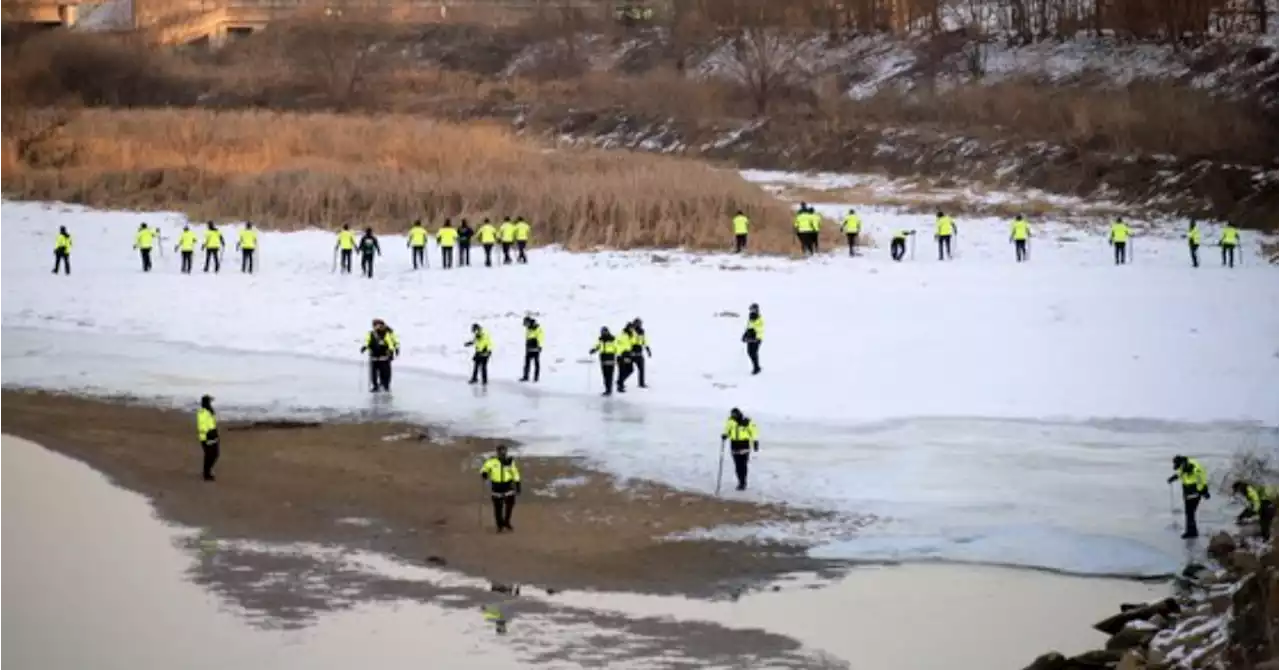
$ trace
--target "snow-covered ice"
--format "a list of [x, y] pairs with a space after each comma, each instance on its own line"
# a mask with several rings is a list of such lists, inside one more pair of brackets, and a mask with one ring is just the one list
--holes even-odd
[[[574, 254], [539, 247], [527, 266], [441, 270], [410, 272], [403, 238], [385, 236], [377, 279], [332, 274], [332, 234], [319, 231], [261, 236], [261, 274], [179, 275], [171, 251], [151, 275], [142, 274], [130, 246], [139, 220], [161, 225], [172, 238], [181, 219], [177, 215], [93, 212], [59, 205], [3, 204], [4, 383], [182, 397], [212, 389], [228, 405], [367, 409], [357, 346], [372, 317], [386, 318], [404, 342], [393, 398], [376, 407], [447, 422], [458, 430], [525, 437], [530, 452], [579, 454], [620, 475], [707, 491], [714, 481], [719, 428], [729, 406], [740, 406], [761, 424], [762, 444], [749, 497], [877, 515], [879, 522], [823, 550], [858, 558], [947, 559], [1028, 565], [1088, 573], [1164, 572], [1178, 564], [1183, 547], [1166, 528], [1168, 458], [1179, 451], [1202, 456], [1213, 466], [1243, 444], [1277, 444], [1277, 271], [1252, 256], [1231, 272], [1219, 267], [1210, 247], [1199, 270], [1190, 269], [1181, 240], [1139, 235], [1134, 264], [1115, 268], [1097, 231], [1036, 222], [1031, 264], [1014, 264], [1005, 220], [962, 219], [955, 262], [938, 263], [923, 236], [912, 262], [892, 264], [882, 249], [853, 260], [837, 252], [807, 261], [659, 251]], [[586, 353], [601, 325], [616, 330], [633, 317], [643, 317], [655, 355], [648, 363], [651, 388], [601, 400], [598, 371]], [[548, 333], [541, 384], [518, 384], [524, 314], [534, 312]], [[496, 341], [489, 390], [468, 388], [468, 326], [487, 326]], [[762, 376], [752, 377], [739, 340], [748, 303], [759, 302], [767, 323]], [[50, 277], [52, 236], [60, 224], [75, 235], [74, 276]], [[859, 207], [873, 235], [898, 227], [928, 228], [928, 219]], [[1205, 519], [1226, 518], [1227, 511], [1210, 505]], [[818, 208], [833, 218], [843, 207], [832, 203]]]

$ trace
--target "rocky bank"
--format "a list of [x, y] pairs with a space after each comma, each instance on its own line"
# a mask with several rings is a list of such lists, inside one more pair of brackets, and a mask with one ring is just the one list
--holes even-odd
[[1136, 670], [1275, 670], [1277, 666], [1277, 545], [1274, 538], [1268, 543], [1257, 538], [1255, 528], [1237, 533], [1219, 532], [1209, 539], [1206, 564], [1189, 563], [1175, 580], [1172, 596], [1155, 602], [1121, 605], [1120, 612], [1095, 624], [1094, 628], [1111, 636], [1104, 647], [1067, 658], [1054, 651], [1038, 657], [1024, 670], [1074, 670], [1097, 669]]

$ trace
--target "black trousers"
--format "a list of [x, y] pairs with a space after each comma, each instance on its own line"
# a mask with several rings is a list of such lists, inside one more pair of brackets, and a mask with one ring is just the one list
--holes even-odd
[[352, 270], [353, 250], [349, 249], [342, 249], [340, 252], [340, 265], [343, 273], [350, 273]]
[[1201, 498], [1200, 494], [1194, 490], [1183, 488], [1184, 504], [1184, 536], [1189, 537], [1198, 537], [1198, 530], [1196, 516], [1197, 511]]
[[254, 273], [254, 261], [255, 251], [251, 249], [241, 249], [241, 273]]
[[211, 265], [216, 273], [220, 271], [220, 262], [219, 249], [206, 249], [203, 270], [205, 272], [209, 272]]
[[482, 244], [485, 258], [485, 267], [492, 267], [492, 253], [494, 245], [491, 243], [486, 244]]
[[1272, 525], [1276, 517], [1276, 505], [1272, 500], [1262, 500], [1259, 507], [1258, 516], [1261, 537], [1264, 539], [1269, 539]]
[[892, 260], [899, 262], [903, 259], [906, 253], [906, 241], [903, 239], [896, 239], [896, 238], [891, 241], [890, 251]]
[[614, 388], [613, 382], [614, 378], [616, 363], [614, 360], [601, 360], [600, 365], [602, 378], [604, 386], [604, 391], [603, 395], [612, 395]]
[[799, 243], [800, 247], [802, 253], [807, 253], [809, 248], [806, 236], [806, 233], [796, 230], [796, 236]]
[[202, 475], [205, 480], [211, 480], [214, 478], [213, 469], [220, 457], [220, 439], [215, 429], [209, 433], [201, 444], [203, 454]]
[[944, 251], [945, 253], [945, 259], [951, 259], [952, 255], [951, 246], [952, 235], [937, 235], [938, 260], [944, 260]]
[[54, 251], [55, 263], [52, 273], [57, 274], [61, 269], [65, 268], [65, 273], [69, 275], [71, 272], [71, 268], [69, 255], [65, 250], [59, 249]]
[[386, 359], [371, 359], [369, 364], [370, 370], [370, 377], [371, 391], [377, 391], [380, 389], [389, 392], [392, 375], [392, 361], [388, 358]]
[[810, 255], [816, 254], [818, 250], [819, 233], [812, 231], [802, 233], [804, 241], [804, 248], [806, 253]]
[[487, 368], [490, 355], [487, 353], [482, 354], [475, 354], [473, 357], [473, 368], [470, 383], [475, 383], [479, 380], [481, 384], [487, 385], [488, 377]]
[[152, 269], [151, 253], [151, 249], [139, 249], [143, 272], [148, 272]]
[[528, 261], [526, 253], [528, 244], [527, 240], [517, 240], [516, 244], [517, 252], [517, 261], [526, 265]]
[[1234, 268], [1235, 255], [1236, 245], [1228, 245], [1224, 244], [1220, 246], [1221, 250], [1222, 265], [1229, 267]]
[[748, 241], [748, 234], [735, 234], [735, 252], [740, 253], [746, 249]]
[[1014, 240], [1015, 252], [1016, 262], [1024, 262], [1027, 258], [1027, 245], [1026, 240]]
[[192, 271], [194, 251], [190, 250], [184, 250], [180, 252], [181, 260], [181, 272], [188, 274]]
[[516, 501], [515, 491], [510, 490], [510, 484], [496, 484], [492, 486], [491, 496], [495, 525], [498, 530], [513, 530], [511, 520]]
[[617, 358], [618, 372], [616, 388], [618, 392], [625, 392], [625, 384], [633, 372], [634, 368], [630, 355], [622, 355]]
[[532, 378], [535, 382], [539, 381], [540, 375], [540, 350], [526, 350], [524, 359], [523, 374], [521, 381], [528, 381], [530, 378], [530, 372], [532, 366]]
[[441, 255], [441, 263], [443, 268], [448, 269], [453, 267], [453, 247], [441, 247], [440, 251]]
[[759, 352], [762, 342], [757, 340], [758, 341], [746, 341], [746, 351], [749, 359], [752, 365], [752, 374], [759, 374], [761, 371], [759, 360]]
[[418, 269], [421, 265], [425, 265], [425, 246], [411, 246], [411, 257], [413, 269]]
[[511, 264], [512, 260], [511, 254], [512, 246], [512, 242], [503, 241], [501, 244], [501, 248], [503, 260], [503, 264]]
[[733, 463], [738, 484], [737, 485], [737, 490], [745, 490], [747, 485], [748, 467], [750, 452], [748, 444], [744, 442], [740, 443], [734, 442], [730, 446]]
[[1126, 263], [1127, 257], [1127, 242], [1113, 242], [1114, 258], [1115, 265], [1121, 265]]
[[858, 237], [858, 233], [851, 232], [846, 234], [846, 239], [850, 256], [856, 256], [856, 252]]
[[361, 262], [362, 274], [367, 278], [372, 278], [374, 274], [374, 254], [370, 253], [361, 253]]
[[634, 366], [637, 377], [637, 385], [642, 388], [646, 388], [645, 363], [644, 351], [642, 351], [632, 353], [632, 362]]
[[460, 241], [458, 247], [458, 262], [459, 266], [470, 266], [470, 255], [471, 245], [469, 241]]
[[1192, 264], [1194, 268], [1199, 268], [1199, 257], [1198, 252], [1200, 245], [1193, 243], [1189, 243], [1189, 252]]

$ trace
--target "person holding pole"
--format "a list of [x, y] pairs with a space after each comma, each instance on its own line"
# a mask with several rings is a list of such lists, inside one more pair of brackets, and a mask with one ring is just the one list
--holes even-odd
[[[728, 441], [738, 483], [735, 490], [742, 491], [747, 488], [748, 466], [750, 451], [759, 451], [758, 431], [753, 421], [744, 415], [738, 407], [731, 410], [722, 434], [721, 453], [721, 473], [723, 468], [723, 453], [725, 441]], [[717, 494], [719, 489], [719, 474], [718, 476]]]
[[1186, 540], [1198, 537], [1196, 514], [1201, 499], [1208, 500], [1210, 496], [1205, 469], [1194, 459], [1179, 455], [1175, 455], [1172, 461], [1175, 473], [1168, 478], [1168, 483], [1172, 483], [1176, 480], [1180, 480], [1183, 494], [1185, 522], [1184, 531], [1181, 537]]

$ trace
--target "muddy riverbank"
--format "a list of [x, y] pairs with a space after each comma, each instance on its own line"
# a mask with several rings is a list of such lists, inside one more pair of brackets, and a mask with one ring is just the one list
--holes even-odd
[[515, 514], [516, 533], [496, 535], [477, 466], [496, 441], [443, 436], [418, 426], [371, 423], [339, 423], [305, 426], [225, 424], [217, 483], [201, 482], [193, 419], [189, 413], [64, 395], [5, 390], [3, 430], [85, 462], [124, 487], [149, 497], [164, 520], [204, 529], [214, 537], [281, 543], [303, 542], [374, 551], [414, 564], [443, 566], [488, 579], [562, 589], [598, 589], [711, 596], [729, 593], [791, 571], [832, 569], [835, 565], [805, 557], [801, 546], [755, 545], [715, 541], [668, 541], [666, 536], [718, 525], [795, 521], [806, 514], [774, 506], [719, 500], [654, 485], [618, 482], [563, 458], [521, 458], [526, 482]]

